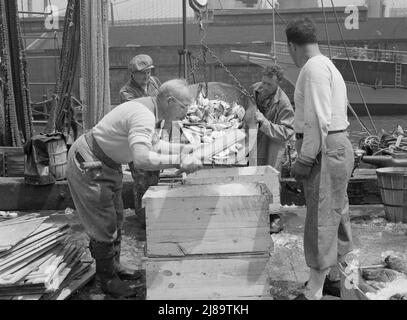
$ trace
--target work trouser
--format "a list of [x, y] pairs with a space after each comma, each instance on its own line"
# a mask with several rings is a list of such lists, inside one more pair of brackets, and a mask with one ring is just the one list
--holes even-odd
[[120, 235], [118, 231], [122, 229], [124, 221], [124, 210], [122, 197], [123, 175], [121, 169], [113, 169], [104, 164], [99, 168], [88, 170], [82, 170], [79, 158], [83, 158], [85, 162], [97, 162], [102, 160], [97, 158], [91, 150], [83, 135], [73, 144], [69, 152], [68, 158], [67, 177], [70, 190], [75, 206], [85, 230], [92, 241], [109, 244], [114, 244]]
[[136, 214], [142, 218], [142, 199], [145, 194], [150, 187], [158, 184], [159, 180], [159, 176], [160, 172], [158, 171], [146, 171], [135, 168], [133, 163], [129, 163], [129, 167], [131, 171], [133, 179], [133, 192], [134, 196], [135, 210]]
[[[304, 247], [306, 262], [310, 268], [318, 270], [324, 270], [333, 267], [337, 265], [338, 257], [343, 256], [352, 251], [352, 241], [351, 226], [349, 214], [349, 202], [347, 194], [347, 188], [354, 166], [354, 160], [353, 149], [347, 133], [338, 133], [336, 134], [328, 135], [326, 142], [326, 151], [321, 153], [318, 157], [317, 162], [313, 167], [309, 178], [304, 181], [304, 187], [307, 210], [304, 235]], [[299, 153], [302, 146], [302, 140], [298, 140], [296, 147]]]

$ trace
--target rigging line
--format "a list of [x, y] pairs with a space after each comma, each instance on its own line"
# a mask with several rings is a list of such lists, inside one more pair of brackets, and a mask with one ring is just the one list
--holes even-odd
[[361, 97], [366, 110], [369, 117], [369, 119], [377, 135], [378, 132], [372, 117], [371, 115], [363, 94], [361, 90], [360, 85], [357, 78], [356, 73], [353, 66], [348, 50], [343, 34], [340, 24], [336, 9], [335, 10], [334, 0], [331, 0], [332, 7], [334, 12], [337, 24], [341, 37], [348, 60], [349, 64], [350, 64], [351, 68], [359, 93]]
[[273, 56], [274, 64], [277, 64], [277, 60], [276, 45], [276, 32], [275, 15], [275, 0], [272, 0], [273, 19], [273, 50], [274, 58]]
[[348, 107], [351, 112], [357, 120], [361, 126], [369, 135], [374, 135], [371, 132], [364, 123], [359, 117], [354, 109], [348, 101]]
[[[25, 26], [21, 28], [24, 38], [24, 48], [22, 49], [27, 48], [27, 43], [26, 32], [25, 27], [26, 29], [26, 25], [23, 25]], [[25, 20], [24, 5], [24, 0], [21, 0], [21, 9], [23, 12], [21, 18], [22, 22], [23, 21]]]
[[324, 17], [325, 24], [325, 28], [327, 40], [327, 42], [329, 50], [330, 59], [332, 60], [333, 55], [332, 54], [332, 49], [331, 47], [329, 34], [327, 21], [327, 17], [324, 4], [324, 0], [321, 0], [321, 5]]
[[[284, 24], [287, 25], [288, 23], [280, 14], [278, 10], [275, 8], [274, 9], [275, 12]], [[272, 3], [271, 5], [270, 0], [267, 0], [267, 2], [268, 2], [271, 7], [272, 5]]]

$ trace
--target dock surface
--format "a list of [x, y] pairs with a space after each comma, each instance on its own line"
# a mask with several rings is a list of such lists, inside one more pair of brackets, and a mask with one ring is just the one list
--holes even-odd
[[[300, 291], [304, 283], [308, 278], [308, 269], [305, 263], [303, 251], [303, 234], [306, 211], [305, 207], [296, 207], [283, 207], [278, 211], [284, 224], [284, 231], [279, 234], [271, 235], [274, 243], [271, 255], [271, 262], [269, 271], [270, 279], [270, 290], [271, 298], [277, 300], [286, 300], [294, 298]], [[359, 261], [362, 266], [379, 264], [386, 254], [393, 253], [406, 257], [407, 253], [407, 225], [388, 223], [385, 219], [384, 208], [380, 205], [372, 206], [351, 206], [351, 213], [352, 228], [355, 248], [352, 256]], [[141, 270], [145, 270], [145, 260], [144, 250], [146, 234], [132, 210], [126, 210], [126, 219], [122, 247], [122, 258], [123, 262]], [[75, 241], [84, 246], [88, 246], [88, 240], [76, 212], [72, 214], [65, 214], [65, 212], [41, 211], [41, 215], [47, 216], [53, 222], [67, 223], [71, 226]], [[103, 294], [97, 282], [95, 280], [71, 298], [75, 300], [113, 300], [113, 298]], [[134, 300], [144, 300], [146, 296], [145, 276], [136, 284], [140, 286], [139, 296]]]

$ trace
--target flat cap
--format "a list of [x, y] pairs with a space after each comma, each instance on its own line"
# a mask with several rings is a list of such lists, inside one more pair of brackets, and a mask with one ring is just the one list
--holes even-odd
[[148, 70], [154, 68], [153, 61], [151, 57], [147, 55], [137, 55], [130, 61], [129, 66], [129, 70], [132, 72], [140, 72]]

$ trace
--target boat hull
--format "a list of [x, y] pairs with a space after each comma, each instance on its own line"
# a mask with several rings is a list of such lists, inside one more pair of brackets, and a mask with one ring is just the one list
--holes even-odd
[[[362, 84], [358, 87], [356, 83], [347, 82], [348, 97], [351, 104], [354, 108], [358, 115], [362, 116], [367, 114], [365, 102], [369, 108], [370, 113], [376, 115], [407, 115], [407, 89], [403, 88], [375, 88], [375, 87]], [[290, 57], [286, 55], [277, 55], [278, 64], [282, 66], [285, 72], [285, 77], [294, 87], [299, 75], [300, 69], [294, 65]], [[264, 56], [252, 56], [248, 54], [241, 54], [241, 58], [245, 60], [263, 67], [269, 66], [274, 64], [273, 60]]]

